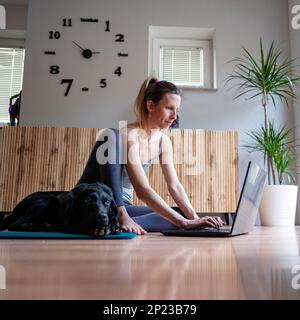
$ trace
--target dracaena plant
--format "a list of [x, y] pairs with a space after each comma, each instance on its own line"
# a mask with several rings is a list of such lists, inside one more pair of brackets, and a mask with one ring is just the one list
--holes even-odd
[[289, 182], [296, 183], [295, 176], [297, 172], [294, 168], [297, 154], [296, 151], [299, 146], [298, 143], [299, 139], [294, 139], [294, 130], [288, 129], [284, 126], [277, 128], [275, 127], [273, 122], [269, 121], [267, 129], [263, 126], [255, 130], [250, 131], [247, 135], [251, 138], [252, 142], [243, 146], [250, 152], [259, 152], [264, 154], [264, 160], [271, 159], [271, 181], [275, 184], [282, 184], [285, 176]]
[[[233, 81], [238, 90], [238, 94], [234, 97], [236, 99], [242, 96], [247, 96], [250, 100], [259, 96], [264, 115], [264, 134], [269, 134], [269, 127], [270, 123], [268, 117], [268, 108], [271, 100], [275, 108], [277, 99], [279, 99], [288, 105], [288, 99], [298, 100], [298, 97], [294, 90], [295, 86], [299, 86], [300, 78], [295, 72], [296, 64], [297, 59], [283, 58], [283, 51], [278, 47], [276, 47], [273, 41], [267, 51], [265, 51], [262, 40], [260, 39], [259, 57], [258, 58], [253, 55], [244, 47], [242, 57], [237, 57], [231, 61], [235, 64], [233, 71], [226, 79], [225, 86]], [[274, 173], [276, 165], [268, 150], [260, 150], [265, 156], [265, 160], [267, 164], [268, 172], [268, 181], [270, 185], [272, 180], [275, 184]], [[268, 141], [269, 137], [265, 136], [263, 140]], [[286, 160], [286, 164], [290, 166], [290, 162]], [[288, 171], [284, 170], [285, 174]]]

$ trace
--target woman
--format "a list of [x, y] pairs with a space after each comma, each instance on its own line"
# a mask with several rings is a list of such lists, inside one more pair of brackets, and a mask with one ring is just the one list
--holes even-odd
[[[123, 230], [129, 232], [135, 232], [140, 235], [144, 234], [148, 231], [158, 231], [179, 228], [190, 229], [200, 227], [211, 227], [218, 228], [222, 226], [223, 222], [220, 217], [207, 217], [199, 218], [192, 206], [177, 176], [173, 162], [173, 154], [171, 140], [163, 131], [168, 130], [177, 117], [180, 108], [181, 98], [179, 89], [173, 84], [167, 81], [159, 81], [154, 78], [144, 80], [135, 102], [135, 110], [137, 121], [122, 129], [120, 136], [115, 129], [115, 143], [114, 147], [116, 163], [102, 163], [97, 155], [98, 163], [95, 158], [103, 143], [102, 139], [96, 143], [83, 174], [79, 182], [91, 183], [100, 181], [108, 185], [113, 191], [118, 209], [118, 218]], [[146, 173], [153, 160], [158, 157], [168, 190], [178, 207], [171, 207], [152, 189], [147, 178]], [[132, 206], [132, 199], [133, 189], [146, 206]], [[125, 158], [124, 165], [120, 163], [119, 157], [122, 147], [122, 153]]]

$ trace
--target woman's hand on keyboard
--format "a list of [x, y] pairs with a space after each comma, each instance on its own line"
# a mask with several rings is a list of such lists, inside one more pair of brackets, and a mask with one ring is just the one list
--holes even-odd
[[221, 218], [217, 216], [205, 216], [205, 217], [197, 219], [191, 220], [186, 220], [184, 225], [184, 229], [188, 229], [203, 228], [207, 227], [220, 229], [218, 228], [222, 227], [225, 224]]

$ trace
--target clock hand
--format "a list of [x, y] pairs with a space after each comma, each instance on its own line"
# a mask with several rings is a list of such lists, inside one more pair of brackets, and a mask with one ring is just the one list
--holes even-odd
[[84, 48], [83, 48], [74, 41], [71, 41], [82, 50], [84, 50]]
[[93, 52], [89, 49], [85, 49], [83, 48], [78, 44], [74, 41], [71, 41], [82, 50], [82, 53], [83, 57], [87, 59], [91, 58], [93, 54], [98, 54], [102, 52]]

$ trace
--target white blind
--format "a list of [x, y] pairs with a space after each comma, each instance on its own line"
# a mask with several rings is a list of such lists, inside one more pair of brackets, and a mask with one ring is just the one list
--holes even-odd
[[164, 47], [160, 47], [160, 74], [159, 76], [160, 80], [164, 80], [172, 82], [178, 85], [185, 85], [204, 86], [203, 73], [203, 48], [173, 47], [166, 47], [162, 46]]
[[8, 115], [9, 101], [10, 97], [20, 92], [22, 88], [23, 70], [25, 49], [7, 48], [0, 48], [0, 122], [9, 122], [9, 113]]

